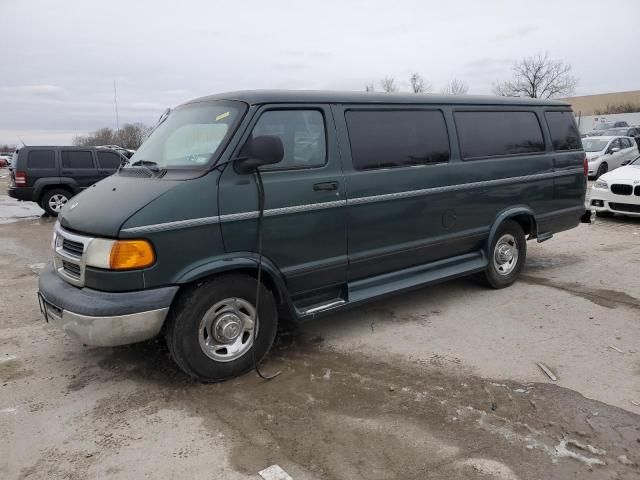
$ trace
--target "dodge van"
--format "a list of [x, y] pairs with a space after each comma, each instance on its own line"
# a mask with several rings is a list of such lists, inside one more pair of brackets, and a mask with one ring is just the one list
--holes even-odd
[[265, 356], [274, 341], [278, 320], [304, 321], [411, 289], [472, 274], [494, 289], [514, 283], [525, 263], [528, 240], [547, 241], [556, 233], [578, 226], [584, 213], [588, 165], [571, 109], [566, 103], [519, 98], [290, 91], [244, 91], [199, 98], [166, 112], [127, 166], [83, 191], [62, 207], [53, 236], [53, 265], [40, 275], [38, 297], [44, 317], [86, 345], [111, 346], [140, 342], [163, 334], [173, 358], [184, 372], [203, 381], [217, 381], [246, 372]]

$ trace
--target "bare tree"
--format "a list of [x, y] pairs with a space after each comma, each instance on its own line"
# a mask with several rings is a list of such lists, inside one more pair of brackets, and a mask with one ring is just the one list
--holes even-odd
[[124, 124], [120, 130], [116, 131], [107, 127], [101, 128], [87, 135], [80, 135], [73, 138], [73, 144], [79, 146], [117, 145], [129, 149], [137, 149], [148, 135], [152, 129], [141, 123], [135, 123], [133, 124]]
[[455, 78], [453, 78], [442, 88], [441, 93], [444, 95], [464, 95], [468, 93], [469, 88], [467, 84], [463, 81]]
[[388, 76], [381, 80], [381, 86], [384, 92], [388, 93], [392, 93], [397, 91], [397, 86], [396, 86], [394, 77], [392, 77]]
[[365, 91], [368, 92], [374, 92], [375, 90], [374, 84], [372, 83], [370, 83], [365, 85]]
[[577, 78], [571, 75], [572, 66], [560, 60], [550, 59], [548, 53], [527, 57], [515, 63], [512, 67], [512, 80], [493, 83], [493, 94], [504, 96], [518, 96], [543, 99], [568, 96], [573, 93], [578, 82]]
[[415, 93], [428, 93], [432, 91], [433, 87], [430, 82], [426, 81], [419, 73], [413, 73], [410, 78], [410, 82], [411, 90]]
[[415, 93], [423, 93], [425, 88], [424, 81], [420, 74], [418, 73], [412, 73], [410, 79], [411, 88], [414, 94]]

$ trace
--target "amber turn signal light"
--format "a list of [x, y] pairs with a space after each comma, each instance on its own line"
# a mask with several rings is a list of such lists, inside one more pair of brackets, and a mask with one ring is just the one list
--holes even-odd
[[111, 249], [110, 260], [110, 268], [114, 270], [120, 270], [137, 269], [147, 267], [151, 265], [155, 262], [155, 254], [152, 246], [147, 240], [120, 240], [115, 242]]

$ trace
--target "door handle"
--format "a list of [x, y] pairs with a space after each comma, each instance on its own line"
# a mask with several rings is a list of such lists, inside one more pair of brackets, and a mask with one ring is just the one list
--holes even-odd
[[337, 190], [338, 188], [338, 182], [334, 181], [330, 182], [326, 182], [318, 183], [313, 186], [314, 191], [330, 191]]

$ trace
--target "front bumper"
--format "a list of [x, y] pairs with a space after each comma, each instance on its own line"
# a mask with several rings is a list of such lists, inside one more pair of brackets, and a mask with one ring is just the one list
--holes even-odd
[[625, 214], [623, 215], [638, 217], [640, 216], [640, 196], [632, 194], [630, 195], [618, 195], [613, 193], [609, 190], [596, 189], [592, 188], [589, 203], [589, 208], [597, 212], [607, 212]]
[[150, 339], [158, 335], [161, 329], [177, 290], [177, 286], [131, 292], [106, 292], [85, 288], [77, 288], [62, 280], [52, 267], [47, 267], [40, 275], [38, 296], [42, 313], [47, 321], [55, 325], [84, 344], [94, 346], [114, 346], [134, 343]]

